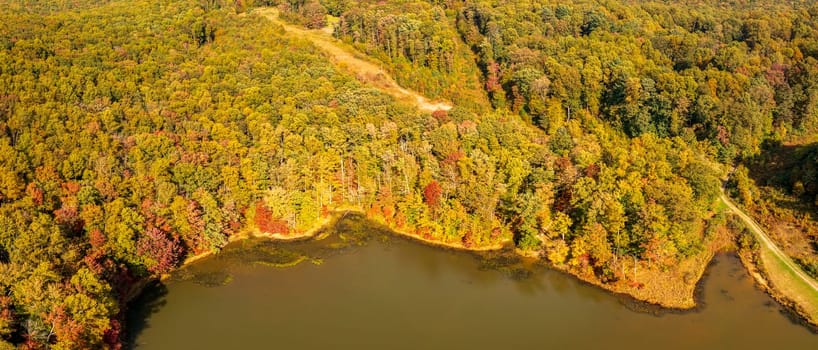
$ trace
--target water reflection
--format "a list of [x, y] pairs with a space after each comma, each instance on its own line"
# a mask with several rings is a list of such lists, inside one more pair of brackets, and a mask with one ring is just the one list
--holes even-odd
[[[192, 348], [202, 349], [283, 347], [293, 349], [333, 348], [448, 349], [520, 348], [524, 347], [634, 349], [646, 348], [683, 349], [695, 348], [716, 349], [744, 347], [813, 348], [818, 345], [818, 337], [791, 323], [777, 312], [778, 306], [754, 287], [735, 257], [719, 256], [709, 270], [699, 298], [707, 305], [695, 312], [679, 313], [658, 312], [628, 298], [610, 294], [567, 275], [536, 265], [507, 251], [481, 254], [444, 251], [388, 234], [382, 229], [353, 216], [339, 222], [332, 234], [319, 241], [278, 243], [261, 240], [240, 242], [227, 247], [221, 255], [195, 263], [170, 282], [159, 303], [139, 300], [149, 312], [138, 313], [144, 322], [129, 325], [139, 349]], [[230, 283], [203, 289], [201, 280], [221, 280], [226, 275], [233, 277]], [[661, 317], [634, 312], [628, 309], [648, 310]]]
[[135, 349], [136, 341], [144, 331], [150, 328], [150, 320], [152, 315], [160, 311], [167, 304], [166, 297], [168, 293], [168, 289], [163, 283], [155, 282], [145, 288], [142, 294], [132, 302], [133, 307], [128, 310], [128, 315], [127, 319], [128, 331], [127, 336], [124, 342], [126, 349]]

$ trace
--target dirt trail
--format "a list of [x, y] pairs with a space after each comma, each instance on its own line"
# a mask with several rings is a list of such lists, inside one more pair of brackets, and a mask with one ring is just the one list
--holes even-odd
[[331, 36], [333, 30], [326, 28], [315, 30], [309, 30], [288, 24], [280, 20], [278, 10], [274, 8], [265, 8], [254, 11], [274, 23], [282, 26], [286, 32], [308, 40], [328, 54], [333, 62], [352, 73], [362, 82], [373, 86], [393, 96], [398, 100], [413, 104], [420, 110], [430, 112], [438, 110], [448, 110], [452, 108], [451, 103], [431, 101], [418, 93], [399, 86], [391, 76], [384, 69], [373, 63], [355, 56], [354, 50]]
[[770, 278], [778, 290], [801, 306], [811, 319], [810, 321], [814, 323], [818, 322], [818, 287], [818, 283], [804, 272], [787, 256], [752, 218], [733, 203], [725, 194], [722, 187], [720, 197], [727, 207], [742, 220], [758, 239], [761, 244], [762, 253], [761, 257]]
[[805, 274], [798, 266], [794, 264], [788, 256], [776, 245], [756, 222], [748, 215], [732, 203], [732, 202], [722, 191], [721, 198], [730, 209], [730, 210], [741, 218], [760, 240], [763, 245], [768, 249], [783, 263], [797, 275], [807, 285], [811, 287], [814, 291], [818, 292], [818, 283], [810, 277]]

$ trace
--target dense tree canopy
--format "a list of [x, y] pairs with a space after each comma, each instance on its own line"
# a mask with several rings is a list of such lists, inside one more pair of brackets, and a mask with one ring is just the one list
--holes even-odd
[[429, 97], [449, 99], [462, 108], [467, 108], [474, 111], [481, 112], [487, 109], [489, 102], [479, 80], [479, 71], [474, 64], [472, 55], [468, 47], [461, 41], [454, 25], [448, 21], [443, 7], [423, 1], [396, 1], [392, 2], [356, 1], [356, 5], [339, 14], [340, 18], [334, 29], [335, 36], [386, 64], [399, 83], [410, 86]]
[[566, 108], [587, 110], [630, 136], [652, 133], [660, 137], [694, 135], [699, 139], [708, 141], [718, 150], [718, 159], [725, 161], [758, 153], [761, 140], [772, 133], [813, 132], [818, 114], [816, 37], [818, 33], [818, 8], [813, 2], [733, 1], [728, 7], [717, 1], [704, 1], [692, 6], [679, 2], [630, 1], [624, 2], [591, 0], [564, 2], [544, 0], [506, 2], [500, 1], [467, 0], [455, 3], [458, 30], [477, 55], [495, 106], [506, 106], [527, 116], [550, 131], [555, 119], [562, 119]]
[[[812, 131], [818, 121], [818, 6], [806, 4], [785, 5], [761, 0], [722, 7], [715, 1], [693, 6], [674, 2], [556, 1], [358, 1], [82, 0], [3, 2], [0, 12], [0, 342], [59, 348], [118, 348], [123, 306], [138, 282], [172, 271], [188, 255], [219, 251], [234, 234], [247, 229], [287, 235], [313, 229], [334, 207], [354, 206], [393, 228], [431, 240], [470, 247], [491, 245], [511, 239], [522, 250], [539, 252], [553, 264], [589, 272], [605, 281], [628, 278], [617, 271], [623, 257], [665, 267], [704, 250], [701, 225], [717, 194], [720, 168], [713, 160], [727, 161], [757, 152], [761, 141], [773, 134]], [[334, 36], [381, 61], [405, 87], [455, 102], [453, 110], [424, 114], [359, 81], [328, 61], [319, 49], [252, 13], [253, 6], [280, 6], [292, 20], [314, 29], [326, 25], [326, 13], [338, 17]], [[812, 195], [814, 180], [804, 180], [805, 191]]]

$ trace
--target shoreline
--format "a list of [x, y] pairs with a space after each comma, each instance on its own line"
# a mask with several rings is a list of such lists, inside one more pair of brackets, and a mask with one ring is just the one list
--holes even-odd
[[[303, 232], [286, 235], [278, 233], [272, 233], [262, 232], [257, 229], [245, 229], [234, 235], [228, 237], [228, 244], [254, 238], [283, 242], [291, 242], [311, 239], [317, 237], [321, 232], [334, 225], [349, 213], [354, 213], [366, 216], [365, 212], [361, 209], [347, 206], [343, 206], [332, 210], [329, 215], [321, 220], [311, 228]], [[383, 223], [377, 222], [389, 231], [393, 235], [419, 242], [426, 245], [441, 248], [465, 251], [478, 252], [496, 251], [504, 249], [511, 240], [506, 240], [487, 246], [467, 247], [460, 243], [454, 243], [432, 240], [421, 237], [393, 227]], [[183, 268], [198, 261], [217, 254], [219, 252], [206, 251], [195, 255], [189, 256], [174, 269], [175, 270]], [[158, 277], [158, 280], [165, 281], [171, 276], [169, 272]], [[369, 218], [366, 219], [369, 220], [375, 221]]]
[[[321, 220], [319, 225], [303, 232], [290, 235], [283, 235], [278, 233], [274, 234], [263, 232], [256, 229], [252, 230], [245, 229], [234, 235], [228, 237], [228, 244], [254, 238], [261, 238], [276, 241], [288, 242], [311, 239], [324, 229], [338, 220], [334, 215], [330, 215]], [[188, 257], [175, 268], [174, 271], [185, 267], [205, 258], [218, 254], [218, 252], [206, 251]], [[160, 275], [157, 279], [160, 281], [165, 281], [171, 276], [172, 272]], [[133, 299], [129, 297], [129, 301]]]
[[[623, 304], [634, 311], [654, 314], [695, 312], [703, 307], [701, 295], [708, 271], [715, 257], [719, 254], [730, 254], [731, 249], [713, 249], [703, 252], [698, 256], [691, 258], [692, 262], [697, 263], [696, 275], [689, 279], [693, 283], [682, 283], [683, 290], [676, 290], [683, 293], [659, 294], [667, 297], [657, 297], [650, 292], [664, 289], [661, 285], [644, 284], [643, 289], [622, 283], [604, 283], [598, 278], [566, 265], [558, 266], [549, 263], [537, 252], [528, 252], [513, 248], [513, 254], [530, 259], [551, 269], [570, 276], [578, 281], [604, 290], [623, 300]], [[255, 238], [266, 239], [274, 241], [287, 242], [314, 239], [327, 229], [335, 225], [349, 213], [359, 214], [388, 230], [390, 234], [403, 239], [432, 247], [478, 253], [483, 252], [499, 251], [508, 248], [508, 240], [485, 246], [467, 247], [458, 242], [454, 243], [431, 240], [390, 226], [384, 223], [367, 218], [364, 211], [353, 207], [342, 207], [334, 210], [312, 228], [303, 232], [290, 235], [264, 233], [257, 230], [245, 230], [228, 238], [229, 243]], [[776, 291], [770, 284], [765, 272], [739, 252], [735, 252], [760, 289], [764, 291], [780, 304], [786, 310], [793, 321], [805, 326], [814, 333], [818, 333], [818, 324], [813, 323], [808, 316], [795, 303]], [[165, 282], [171, 275], [166, 273], [158, 278], [148, 279], [141, 284], [141, 290], [130, 293], [127, 302], [135, 300], [152, 281]], [[217, 253], [207, 251], [186, 258], [176, 269], [180, 269]], [[650, 273], [668, 274], [663, 272], [650, 271]]]
[[707, 281], [711, 266], [715, 263], [716, 257], [720, 255], [731, 255], [736, 253], [729, 251], [721, 251], [713, 254], [705, 266], [703, 270], [704, 271], [696, 282], [692, 297], [694, 304], [689, 307], [683, 307], [671, 306], [638, 298], [632, 294], [610, 288], [606, 288], [604, 284], [581, 278], [567, 270], [557, 268], [547, 264], [549, 268], [573, 278], [583, 284], [602, 289], [607, 292], [618, 298], [624, 307], [634, 312], [650, 314], [655, 316], [659, 316], [667, 314], [685, 314], [698, 312], [707, 305], [703, 302], [704, 285]]
[[[283, 242], [289, 242], [313, 239], [320, 233], [333, 226], [348, 214], [353, 213], [361, 215], [387, 230], [394, 236], [407, 240], [432, 247], [477, 253], [499, 251], [507, 248], [510, 239], [486, 246], [468, 247], [458, 242], [453, 243], [431, 240], [393, 227], [384, 223], [366, 217], [365, 211], [355, 207], [343, 206], [331, 211], [329, 215], [309, 230], [291, 235], [273, 234], [246, 229], [228, 238], [228, 244], [254, 238]], [[548, 268], [564, 273], [583, 283], [595, 286], [615, 295], [632, 299], [632, 301], [668, 310], [686, 311], [697, 308], [698, 304], [694, 295], [683, 297], [686, 301], [653, 299], [646, 297], [641, 297], [631, 288], [627, 288], [617, 284], [607, 284], [594, 277], [564, 266], [556, 266], [543, 259], [537, 251], [529, 252], [514, 248], [514, 254], [523, 258], [534, 259], [536, 263], [542, 264]], [[175, 270], [183, 268], [198, 261], [217, 254], [219, 252], [207, 251], [186, 258]], [[695, 289], [715, 253], [710, 255], [695, 281], [693, 290]], [[172, 274], [168, 273], [154, 279], [162, 282], [166, 281]], [[131, 293], [134, 297], [140, 293]], [[136, 298], [131, 297], [129, 301]]]
[[793, 322], [805, 327], [814, 334], [818, 334], [818, 320], [813, 320], [803, 307], [793, 300], [789, 298], [776, 288], [770, 279], [769, 274], [764, 267], [763, 261], [761, 261], [760, 251], [754, 251], [750, 252], [736, 252], [749, 275], [753, 278], [755, 286], [768, 295], [780, 305], [789, 319]]
[[[683, 280], [673, 284], [675, 286], [681, 285], [683, 290], [679, 290], [665, 294], [657, 294], [662, 296], [656, 297], [656, 292], [666, 290], [662, 285], [644, 283], [641, 288], [630, 285], [625, 281], [610, 283], [605, 283], [595, 276], [564, 266], [558, 266], [542, 261], [547, 267], [571, 276], [581, 282], [604, 290], [619, 297], [624, 297], [635, 303], [641, 304], [639, 308], [652, 309], [652, 313], [663, 312], [688, 312], [698, 310], [701, 306], [701, 286], [716, 255], [727, 253], [726, 251], [707, 252], [707, 257], [700, 263], [694, 278], [690, 279], [692, 283], [687, 283]], [[659, 272], [666, 275], [670, 272]], [[657, 273], [651, 269], [650, 273]]]
[[[536, 263], [542, 264], [549, 268], [566, 274], [583, 283], [595, 286], [615, 295], [628, 298], [635, 302], [668, 310], [687, 311], [699, 307], [695, 295], [695, 290], [715, 254], [711, 254], [696, 278], [690, 296], [684, 296], [680, 299], [674, 300], [666, 300], [646, 297], [632, 288], [618, 284], [610, 284], [604, 283], [597, 278], [584, 274], [580, 271], [563, 266], [556, 266], [549, 263], [541, 257], [540, 252], [534, 251], [523, 251], [514, 247], [513, 254], [529, 259], [534, 259]], [[356, 207], [344, 206], [335, 209], [312, 228], [303, 232], [290, 235], [273, 234], [246, 229], [228, 238], [229, 243], [256, 238], [284, 242], [289, 242], [312, 239], [328, 228], [333, 226], [351, 212], [366, 217], [366, 212]], [[391, 235], [407, 240], [432, 247], [477, 253], [499, 251], [508, 248], [510, 240], [506, 240], [489, 245], [472, 247], [467, 247], [458, 242], [446, 242], [433, 240], [422, 237], [369, 218], [365, 218], [388, 230]], [[218, 254], [211, 251], [207, 251], [186, 258], [176, 269], [180, 269], [210, 256]], [[165, 282], [171, 274], [164, 274], [157, 279]]]
[[476, 252], [482, 252], [502, 250], [511, 240], [501, 241], [491, 245], [471, 247], [467, 247], [461, 243], [453, 243], [428, 239], [405, 231], [367, 217], [365, 211], [357, 208], [345, 207], [342, 209], [337, 209], [331, 212], [336, 216], [341, 213], [343, 213], [339, 219], [344, 217], [349, 213], [353, 213], [362, 215], [368, 220], [381, 226], [390, 232], [390, 234], [412, 240], [430, 246], [441, 248], [456, 250]]
[[738, 218], [742, 220], [742, 224], [748, 232], [752, 234], [757, 243], [757, 248], [750, 252], [744, 252], [742, 262], [759, 287], [783, 307], [794, 322], [804, 325], [814, 333], [818, 333], [818, 303], [813, 298], [818, 290], [815, 281], [790, 260], [791, 258], [777, 246], [778, 243], [769, 238], [763, 227], [757, 223], [753, 217], [733, 202], [726, 194], [722, 187], [721, 200]]
[[506, 240], [487, 246], [467, 247], [461, 243], [458, 244], [427, 239], [423, 237], [398, 230], [396, 230], [386, 225], [394, 235], [395, 235], [409, 239], [423, 244], [429, 246], [440, 248], [464, 251], [477, 252], [485, 252], [503, 250], [511, 240]]

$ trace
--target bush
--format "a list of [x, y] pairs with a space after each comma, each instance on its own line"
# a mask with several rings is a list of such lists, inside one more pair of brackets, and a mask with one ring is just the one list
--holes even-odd
[[540, 240], [532, 234], [525, 233], [521, 235], [516, 245], [523, 250], [534, 250], [539, 248], [541, 244]]
[[745, 229], [738, 235], [738, 244], [740, 249], [753, 251], [757, 250], [759, 246], [756, 237], [751, 233]]

